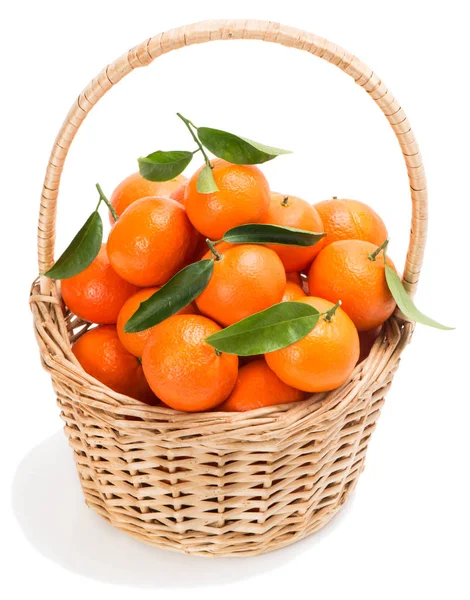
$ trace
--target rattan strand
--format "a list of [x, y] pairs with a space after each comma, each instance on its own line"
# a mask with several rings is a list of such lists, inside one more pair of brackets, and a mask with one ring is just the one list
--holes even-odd
[[[145, 542], [159, 547], [207, 556], [237, 556], [257, 554], [280, 548], [316, 531], [333, 517], [353, 491], [363, 467], [367, 446], [405, 345], [411, 337], [413, 326], [394, 316], [389, 320], [367, 359], [356, 367], [349, 381], [337, 390], [293, 404], [265, 408], [243, 413], [211, 413], [187, 414], [160, 407], [150, 407], [108, 389], [83, 371], [71, 351], [71, 345], [89, 326], [64, 308], [58, 285], [44, 277], [33, 284], [30, 301], [43, 367], [50, 373], [67, 434], [75, 459], [87, 505], [116, 527]], [[53, 147], [42, 194], [38, 233], [38, 256], [40, 273], [53, 264], [56, 206], [61, 173], [69, 147], [86, 114], [109, 89], [133, 69], [150, 64], [158, 56], [181, 47], [212, 40], [259, 39], [301, 49], [337, 65], [367, 91], [383, 111], [396, 134], [407, 166], [413, 207], [410, 242], [404, 274], [405, 285], [412, 294], [417, 285], [426, 239], [427, 201], [425, 180], [420, 154], [404, 112], [376, 74], [348, 52], [320, 37], [274, 23], [258, 21], [208, 21], [162, 33], [140, 44], [107, 67], [82, 92], [68, 114]]]

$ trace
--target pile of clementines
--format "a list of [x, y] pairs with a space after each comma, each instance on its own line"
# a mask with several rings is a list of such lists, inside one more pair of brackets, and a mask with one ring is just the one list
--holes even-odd
[[[449, 329], [420, 313], [409, 298], [387, 253], [387, 228], [374, 210], [362, 202], [335, 198], [312, 205], [299, 197], [271, 192], [263, 172], [256, 166], [287, 152], [216, 129], [198, 127], [178, 113], [198, 147], [193, 151], [158, 151], [138, 160], [139, 171], [120, 182], [109, 200], [97, 184], [100, 199], [95, 210], [56, 263], [44, 275], [61, 281], [62, 298], [71, 312], [91, 325], [73, 346], [73, 354], [86, 372], [112, 389], [152, 405], [161, 403], [180, 411], [240, 411], [301, 400], [310, 393], [331, 391], [347, 381], [357, 363], [367, 356], [384, 323], [398, 306], [410, 319], [443, 329]], [[112, 227], [107, 242], [103, 244], [103, 226], [98, 210], [102, 201], [108, 206]], [[188, 179], [181, 174], [198, 151], [204, 156], [204, 165]], [[210, 160], [206, 149], [219, 158]]]
[[[137, 172], [120, 183], [109, 200], [117, 216], [108, 239], [90, 265], [78, 274], [62, 281], [62, 296], [69, 309], [83, 320], [100, 325], [81, 336], [72, 349], [85, 371], [114, 390], [150, 404], [162, 403], [174, 409], [188, 411], [218, 410], [239, 411], [300, 400], [309, 393], [332, 390], [346, 381], [360, 358], [365, 358], [383, 323], [392, 313], [396, 305], [384, 278], [384, 261], [378, 259], [378, 250], [388, 236], [382, 219], [363, 202], [333, 198], [313, 205], [300, 198], [272, 192], [261, 170], [253, 165], [237, 165], [217, 158], [210, 163], [218, 191], [203, 194], [197, 190], [198, 172], [188, 180], [181, 175], [167, 182], [147, 181]], [[313, 329], [302, 339], [265, 355], [239, 358], [235, 353], [221, 352], [205, 341], [209, 336], [286, 300], [309, 304], [322, 314]], [[124, 328], [138, 308], [187, 265], [203, 260], [211, 260], [214, 268], [208, 284], [198, 296], [172, 316], [147, 329], [130, 334]], [[304, 247], [285, 245], [218, 242], [231, 227], [258, 222], [324, 234], [315, 245]]]

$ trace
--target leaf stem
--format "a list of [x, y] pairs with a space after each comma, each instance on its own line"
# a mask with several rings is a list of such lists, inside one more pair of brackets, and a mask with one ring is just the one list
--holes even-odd
[[97, 208], [97, 210], [99, 206], [101, 202], [101, 201], [105, 202], [115, 222], [118, 220], [118, 216], [114, 208], [102, 190], [101, 186], [97, 182], [96, 187], [98, 191], [100, 198]]
[[389, 239], [386, 239], [374, 252], [369, 254], [368, 256], [369, 260], [375, 261], [377, 257], [382, 250], [384, 251], [384, 256], [385, 256], [387, 245], [388, 247]]
[[206, 164], [212, 169], [212, 164], [211, 166], [210, 160], [205, 151], [201, 143], [191, 127], [197, 129], [193, 123], [178, 112], [177, 111], [177, 116], [184, 122], [190, 133], [193, 139], [198, 146], [198, 150], [194, 151], [196, 152], [200, 150], [204, 158]]
[[206, 238], [206, 242], [208, 245], [211, 251], [214, 256], [215, 260], [217, 261], [221, 260], [221, 256], [220, 254], [215, 247], [215, 244], [218, 242], [213, 242], [208, 238]]
[[336, 311], [341, 305], [342, 303], [340, 299], [333, 307], [324, 313], [323, 314], [324, 318], [327, 322], [331, 322], [332, 319]]

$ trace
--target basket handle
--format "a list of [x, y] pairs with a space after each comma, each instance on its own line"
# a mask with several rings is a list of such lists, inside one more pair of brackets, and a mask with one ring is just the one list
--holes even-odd
[[[412, 216], [410, 237], [403, 278], [404, 285], [412, 296], [417, 286], [424, 253], [427, 228], [427, 198], [426, 181], [420, 153], [405, 113], [383, 82], [371, 69], [350, 53], [325, 39], [298, 29], [267, 21], [247, 20], [209, 20], [171, 30], [157, 35], [134, 47], [100, 72], [81, 93], [71, 108], [55, 140], [47, 168], [42, 193], [38, 229], [38, 265], [41, 273], [49, 269], [54, 261], [54, 247], [57, 197], [64, 163], [69, 149], [77, 131], [88, 113], [109, 89], [135, 68], [146, 66], [159, 56], [182, 47], [214, 40], [253, 39], [276, 43], [306, 51], [335, 65], [354, 79], [357, 84], [364, 88], [380, 108], [389, 122], [399, 142], [407, 168], [412, 202]], [[41, 293], [50, 293], [50, 279], [41, 276]]]

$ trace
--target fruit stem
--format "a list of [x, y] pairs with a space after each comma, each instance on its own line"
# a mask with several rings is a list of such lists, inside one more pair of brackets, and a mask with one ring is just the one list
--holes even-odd
[[342, 303], [340, 299], [333, 307], [324, 313], [324, 318], [327, 322], [331, 322], [334, 315], [336, 311], [341, 305]]
[[118, 216], [114, 208], [102, 190], [101, 186], [97, 182], [96, 187], [98, 191], [100, 198], [97, 208], [98, 208], [102, 200], [106, 204], [115, 222], [118, 220]]
[[178, 112], [177, 111], [177, 116], [184, 122], [190, 133], [193, 139], [198, 146], [198, 150], [200, 150], [204, 158], [206, 164], [212, 169], [213, 167], [210, 162], [209, 158], [204, 150], [202, 145], [192, 129], [192, 128], [198, 129], [193, 123]]
[[208, 245], [211, 251], [214, 256], [215, 260], [217, 261], [221, 260], [221, 256], [219, 252], [217, 250], [215, 246], [215, 243], [213, 242], [208, 238], [206, 238], [206, 242]]
[[283, 199], [281, 203], [282, 206], [287, 207], [289, 204], [289, 197], [287, 194]]
[[388, 245], [390, 239], [386, 239], [374, 252], [369, 254], [368, 256], [369, 260], [375, 261], [380, 252], [383, 250], [385, 256], [386, 249]]
[[221, 356], [222, 354], [222, 352], [217, 349], [215, 349], [215, 352], [217, 356]]

